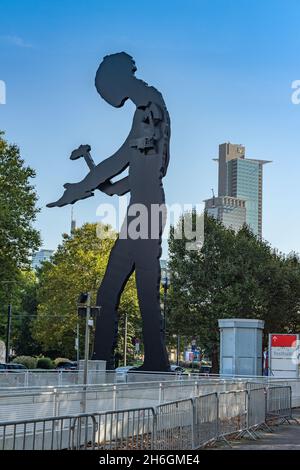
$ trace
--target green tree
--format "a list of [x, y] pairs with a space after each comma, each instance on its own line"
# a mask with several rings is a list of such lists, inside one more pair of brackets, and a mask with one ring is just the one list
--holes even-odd
[[[171, 273], [172, 277], [172, 287], [170, 291], [170, 302], [169, 325], [174, 333], [198, 338], [198, 342], [211, 357], [214, 371], [218, 370], [219, 342], [218, 319], [238, 317], [243, 318], [256, 318], [265, 320], [265, 334], [276, 331], [296, 331], [299, 326], [300, 274], [298, 257], [286, 258], [273, 250], [268, 243], [259, 239], [245, 226], [237, 233], [227, 229], [221, 223], [205, 215], [205, 239], [201, 250], [187, 250], [185, 239], [177, 240], [172, 229], [169, 244]], [[198, 215], [194, 213], [189, 216], [196, 222]]]
[[[24, 161], [21, 157], [19, 148], [13, 144], [9, 144], [4, 138], [4, 133], [0, 131], [0, 302], [3, 310], [6, 311], [7, 305], [11, 300], [17, 285], [20, 280], [21, 271], [28, 268], [30, 261], [30, 257], [35, 250], [37, 250], [40, 244], [40, 238], [39, 233], [33, 226], [38, 210], [36, 206], [37, 196], [34, 188], [31, 182], [35, 175], [35, 171], [30, 167], [25, 165]], [[5, 337], [5, 316], [1, 314], [0, 327], [0, 337]]]
[[[46, 262], [41, 269], [39, 275], [40, 282], [38, 296], [38, 313], [33, 330], [35, 339], [43, 345], [44, 351], [52, 357], [57, 355], [74, 358], [75, 354], [74, 346], [76, 329], [78, 319], [77, 314], [77, 301], [80, 293], [90, 291], [92, 295], [92, 304], [95, 305], [97, 290], [105, 272], [110, 252], [114, 242], [112, 238], [97, 238], [96, 224], [86, 224], [70, 235], [64, 235], [62, 243], [52, 258], [51, 262]], [[128, 316], [129, 342], [131, 336], [135, 334], [135, 329], [139, 327], [139, 314], [134, 275], [128, 282], [121, 299], [119, 314], [122, 318], [126, 311]], [[81, 335], [80, 342], [83, 346], [83, 336], [84, 329], [83, 320], [81, 320]], [[120, 328], [119, 348], [122, 352], [121, 338], [123, 332]]]
[[32, 270], [20, 272], [19, 280], [14, 291], [12, 306], [12, 322], [11, 345], [18, 356], [19, 355], [34, 356], [42, 353], [41, 345], [32, 337], [32, 326], [37, 314], [37, 301], [38, 279], [36, 273]]

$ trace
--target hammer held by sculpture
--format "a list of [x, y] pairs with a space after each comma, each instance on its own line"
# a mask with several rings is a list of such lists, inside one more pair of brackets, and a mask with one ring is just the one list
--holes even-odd
[[[166, 174], [169, 161], [170, 121], [169, 115], [161, 93], [143, 81], [135, 77], [136, 66], [132, 57], [123, 52], [105, 56], [96, 73], [95, 83], [97, 91], [106, 102], [117, 108], [122, 107], [128, 98], [136, 105], [132, 126], [129, 135], [117, 152], [96, 166], [90, 154], [91, 147], [85, 144], [73, 151], [70, 158], [75, 159], [84, 157], [90, 171], [81, 182], [64, 185], [65, 191], [59, 200], [48, 205], [48, 207], [63, 206], [93, 196], [96, 188], [110, 196], [115, 194], [119, 196], [130, 192], [130, 199], [125, 220], [118, 238], [112, 248], [107, 268], [97, 296], [97, 305], [101, 307], [101, 312], [96, 322], [95, 342], [93, 358], [107, 361], [107, 369], [114, 368], [113, 360], [117, 334], [117, 310], [122, 292], [131, 274], [135, 271], [138, 297], [143, 322], [144, 364], [138, 369], [149, 371], [169, 371], [169, 363], [161, 328], [160, 297], [159, 293], [160, 279], [161, 236], [164, 227], [165, 215], [160, 214], [158, 218], [152, 219], [153, 207], [164, 208], [165, 200], [162, 179]], [[128, 228], [136, 216], [136, 207], [143, 207], [144, 218], [143, 237], [132, 237]], [[110, 180], [124, 171], [128, 166], [128, 175], [113, 184]]]

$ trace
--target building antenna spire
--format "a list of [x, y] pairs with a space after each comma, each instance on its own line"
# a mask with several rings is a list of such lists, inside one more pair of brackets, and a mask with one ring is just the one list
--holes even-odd
[[73, 234], [76, 228], [76, 222], [74, 218], [73, 217], [73, 205], [71, 208], [71, 227], [70, 231], [71, 235]]
[[211, 188], [213, 199], [213, 204], [212, 202], [213, 206], [214, 208], [215, 206], [215, 195], [214, 190], [215, 189]]

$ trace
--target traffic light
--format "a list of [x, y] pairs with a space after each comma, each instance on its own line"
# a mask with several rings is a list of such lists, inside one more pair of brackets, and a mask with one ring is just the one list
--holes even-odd
[[81, 304], [85, 304], [87, 302], [88, 298], [88, 293], [81, 293], [78, 299], [78, 303]]
[[[100, 314], [101, 307], [91, 307], [90, 310], [90, 317], [95, 317]], [[87, 308], [85, 307], [80, 306], [79, 308], [78, 306], [78, 315], [82, 317], [84, 317], [86, 316]]]
[[78, 307], [78, 316], [85, 317], [86, 315], [86, 309], [87, 311], [86, 307]]

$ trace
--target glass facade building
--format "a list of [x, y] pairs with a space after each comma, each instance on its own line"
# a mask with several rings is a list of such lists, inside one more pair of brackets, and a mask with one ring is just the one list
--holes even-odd
[[246, 159], [237, 159], [227, 162], [227, 193], [234, 197], [245, 200], [246, 210], [246, 222], [247, 224], [255, 234], [261, 236], [262, 228], [262, 196], [261, 191], [262, 169], [262, 164], [258, 161]]
[[54, 250], [52, 250], [42, 249], [34, 254], [32, 258], [32, 265], [33, 269], [37, 269], [41, 267], [42, 263], [45, 261], [49, 261], [54, 252]]
[[222, 222], [225, 227], [230, 228], [235, 231], [238, 231], [246, 222], [246, 209], [244, 200], [232, 197], [224, 196], [222, 197], [216, 197], [209, 199], [205, 201], [205, 209], [208, 214]]
[[[263, 171], [263, 165], [270, 162], [265, 160], [253, 159], [245, 158], [245, 147], [238, 144], [224, 143], [219, 146], [219, 158], [217, 159], [219, 168], [218, 199], [227, 196], [236, 200], [236, 208], [240, 207], [239, 201], [245, 201], [245, 221], [255, 235], [262, 237], [262, 193]], [[228, 211], [222, 209], [218, 211], [218, 217], [227, 227], [228, 223]], [[242, 221], [244, 216], [244, 212], [239, 211], [239, 216], [236, 216], [235, 226], [242, 225]], [[224, 207], [223, 201], [222, 206]]]

